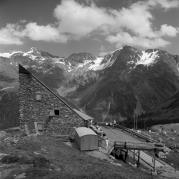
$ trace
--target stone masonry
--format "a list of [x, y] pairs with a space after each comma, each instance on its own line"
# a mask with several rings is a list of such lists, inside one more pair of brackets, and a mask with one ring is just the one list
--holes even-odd
[[84, 122], [83, 118], [76, 113], [73, 108], [68, 105], [60, 96], [56, 94], [46, 86], [32, 74], [20, 65], [19, 66], [19, 110], [20, 124], [22, 129], [28, 128], [29, 133], [35, 133], [35, 128], [34, 121], [42, 125], [45, 132], [50, 134], [69, 135], [72, 131], [74, 127], [84, 126]]

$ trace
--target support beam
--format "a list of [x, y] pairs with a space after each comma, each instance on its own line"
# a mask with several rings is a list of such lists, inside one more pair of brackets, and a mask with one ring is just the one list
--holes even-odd
[[138, 150], [138, 156], [137, 163], [137, 167], [141, 166], [140, 165], [140, 150]]

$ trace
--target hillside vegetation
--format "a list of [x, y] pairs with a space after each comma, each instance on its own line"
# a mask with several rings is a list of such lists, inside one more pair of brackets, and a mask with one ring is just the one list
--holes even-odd
[[1, 161], [0, 168], [1, 179], [9, 179], [17, 177], [23, 176], [27, 179], [78, 179], [116, 179], [148, 179], [152, 177], [150, 175], [137, 169], [135, 169], [124, 163], [120, 166], [116, 166], [104, 160], [100, 160], [96, 158], [91, 157], [75, 148], [70, 147], [66, 145], [58, 139], [50, 137], [41, 136], [35, 137], [25, 137], [18, 140], [13, 139], [9, 136], [4, 138], [4, 140], [1, 139], [0, 148], [0, 152], [10, 155], [4, 157]]

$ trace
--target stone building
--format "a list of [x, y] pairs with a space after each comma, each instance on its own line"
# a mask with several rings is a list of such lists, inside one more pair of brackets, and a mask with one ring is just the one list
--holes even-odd
[[64, 99], [55, 93], [48, 87], [30, 72], [20, 65], [19, 66], [19, 112], [20, 124], [21, 128], [25, 130], [27, 134], [41, 132], [49, 134], [69, 135], [72, 131], [74, 127], [85, 126], [85, 125], [91, 117], [70, 106]]

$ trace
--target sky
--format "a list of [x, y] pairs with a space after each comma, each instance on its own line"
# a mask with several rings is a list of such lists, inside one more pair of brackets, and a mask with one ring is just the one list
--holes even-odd
[[0, 0], [0, 52], [5, 52], [19, 50], [26, 51], [32, 47], [36, 47], [40, 49], [62, 57], [64, 56], [68, 56], [73, 53], [84, 52], [88, 52], [97, 55], [104, 55], [125, 45], [129, 45], [141, 49], [155, 48], [165, 50], [173, 54], [179, 54], [179, 0]]

